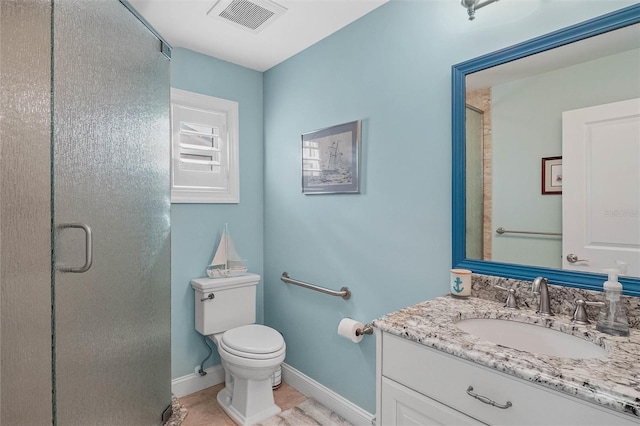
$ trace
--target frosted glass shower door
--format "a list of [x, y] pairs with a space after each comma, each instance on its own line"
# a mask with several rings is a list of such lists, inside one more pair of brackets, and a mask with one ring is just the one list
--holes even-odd
[[[54, 419], [60, 425], [120, 424], [135, 425], [159, 424], [162, 412], [171, 401], [170, 350], [169, 122], [169, 60], [160, 53], [160, 42], [118, 1], [55, 0], [53, 15], [53, 140], [54, 258], [56, 267], [53, 290], [54, 320]], [[68, 227], [64, 224], [83, 224], [88, 228]], [[86, 262], [86, 255], [93, 257], [89, 268]], [[86, 272], [62, 272], [74, 268]], [[90, 228], [91, 239], [85, 235]]]

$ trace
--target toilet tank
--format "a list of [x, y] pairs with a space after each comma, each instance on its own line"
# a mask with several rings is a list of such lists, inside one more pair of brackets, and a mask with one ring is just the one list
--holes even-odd
[[[201, 335], [209, 335], [223, 332], [241, 326], [255, 323], [256, 315], [256, 288], [261, 276], [254, 274], [248, 273], [242, 276], [227, 278], [199, 278], [191, 280], [191, 284], [195, 294], [195, 328]], [[214, 294], [213, 298], [209, 298], [210, 294]]]

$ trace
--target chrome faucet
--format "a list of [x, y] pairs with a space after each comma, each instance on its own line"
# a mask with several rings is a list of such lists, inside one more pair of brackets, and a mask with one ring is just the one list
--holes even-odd
[[539, 302], [539, 308], [537, 313], [542, 316], [551, 316], [555, 315], [551, 311], [550, 300], [549, 295], [548, 284], [548, 280], [542, 277], [538, 277], [533, 280], [532, 286], [532, 292], [537, 295], [540, 295]]
[[505, 307], [509, 309], [518, 309], [516, 295], [515, 296], [516, 290], [513, 288], [509, 288], [509, 289], [498, 285], [494, 285], [494, 287], [500, 290], [506, 291], [508, 294], [505, 303], [504, 307]]
[[586, 306], [597, 306], [601, 308], [605, 306], [605, 302], [596, 302], [586, 301], [579, 299], [575, 301], [576, 307], [573, 317], [572, 321], [578, 324], [586, 325], [590, 324], [590, 322], [587, 315]]

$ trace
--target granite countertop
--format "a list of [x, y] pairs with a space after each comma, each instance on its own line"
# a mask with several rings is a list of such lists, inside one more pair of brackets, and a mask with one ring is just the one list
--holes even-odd
[[[612, 336], [597, 331], [594, 324], [585, 326], [573, 324], [569, 315], [557, 314], [552, 317], [540, 317], [531, 309], [512, 310], [504, 308], [502, 303], [477, 297], [461, 299], [447, 295], [423, 302], [387, 315], [372, 322], [375, 328], [519, 378], [640, 418], [640, 330], [632, 329], [629, 337]], [[486, 318], [503, 319], [536, 324], [570, 334], [593, 342], [603, 347], [609, 352], [606, 357], [595, 359], [576, 359], [528, 353], [484, 341], [457, 328], [453, 323], [467, 318]]]

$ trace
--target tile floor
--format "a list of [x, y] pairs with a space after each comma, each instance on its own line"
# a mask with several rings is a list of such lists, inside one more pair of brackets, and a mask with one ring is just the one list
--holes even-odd
[[[235, 424], [218, 405], [216, 401], [216, 394], [223, 388], [224, 384], [220, 384], [180, 398], [180, 401], [187, 410], [188, 413], [181, 426], [236, 426]], [[309, 399], [295, 389], [283, 382], [281, 387], [274, 391], [274, 396], [275, 402], [284, 412]]]

